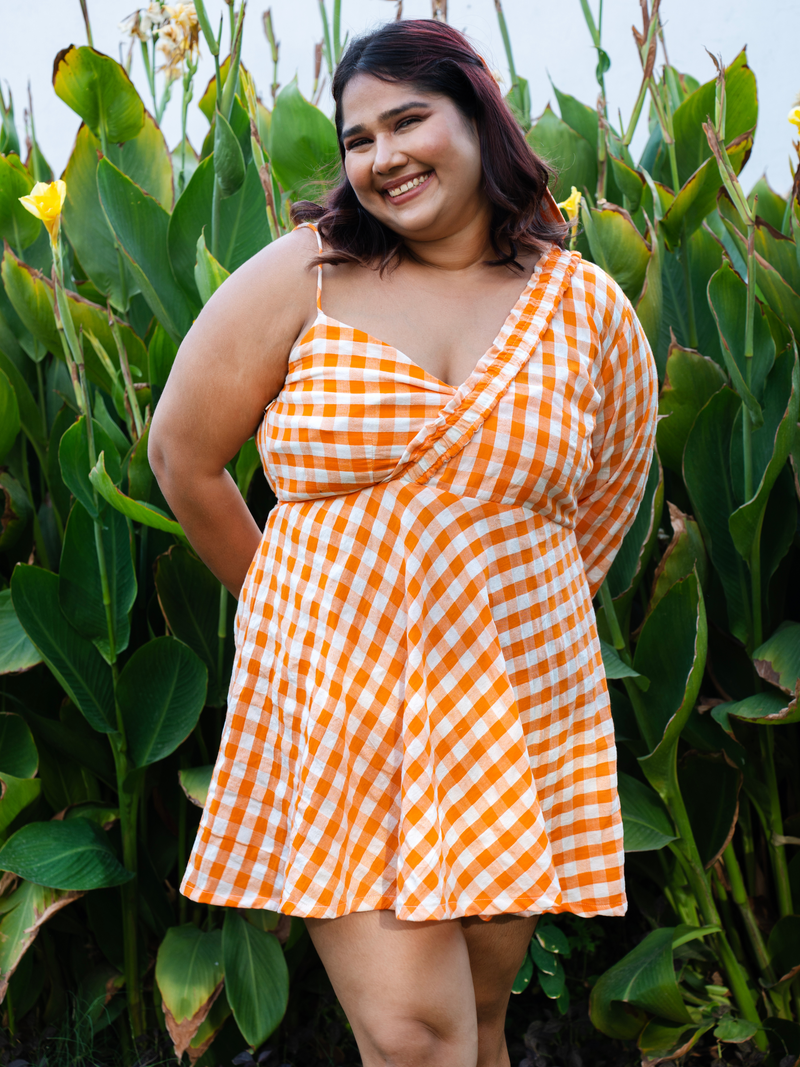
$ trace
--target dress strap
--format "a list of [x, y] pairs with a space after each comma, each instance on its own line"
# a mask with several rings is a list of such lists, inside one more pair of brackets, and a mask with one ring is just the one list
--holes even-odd
[[[296, 229], [305, 228], [312, 230], [316, 236], [319, 254], [322, 254], [323, 250], [322, 240], [318, 230], [314, 223], [308, 222], [297, 225]], [[317, 286], [316, 305], [318, 310], [321, 310], [322, 271], [321, 263], [317, 268]]]

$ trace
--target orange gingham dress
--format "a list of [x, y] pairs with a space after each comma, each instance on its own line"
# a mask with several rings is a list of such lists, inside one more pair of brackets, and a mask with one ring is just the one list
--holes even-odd
[[570, 912], [585, 916], [624, 914], [623, 845], [612, 721], [592, 602], [643, 496], [654, 440], [658, 384], [652, 354], [629, 302], [613, 280], [578, 255], [553, 246], [543, 255], [494, 344], [459, 389], [441, 382], [395, 348], [323, 314], [320, 268], [316, 320], [291, 353], [285, 385], [266, 411], [255, 439], [276, 500], [242, 590], [235, 622], [237, 651], [221, 748], [181, 892], [196, 901], [319, 918], [389, 908], [402, 920], [443, 920], [476, 914]]

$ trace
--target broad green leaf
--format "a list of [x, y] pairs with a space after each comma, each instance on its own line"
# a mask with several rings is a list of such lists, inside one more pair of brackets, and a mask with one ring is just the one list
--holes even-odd
[[19, 198], [30, 193], [35, 183], [33, 178], [15, 153], [0, 156], [0, 238], [8, 242], [18, 254], [33, 243], [40, 234], [42, 223], [19, 202]]
[[542, 947], [538, 940], [534, 937], [531, 941], [529, 949], [529, 953], [532, 960], [540, 971], [550, 975], [555, 975], [558, 971], [558, 961], [556, 955]]
[[[689, 178], [711, 154], [702, 126], [715, 112], [716, 77], [701, 86], [686, 99], [674, 112], [673, 119], [679, 180], [683, 186]], [[744, 49], [726, 69], [726, 120], [723, 139], [727, 144], [756, 127], [758, 115], [758, 103], [755, 76], [748, 66]]]
[[289, 989], [289, 975], [281, 946], [274, 935], [257, 929], [234, 910], [227, 910], [223, 927], [223, 963], [226, 980], [226, 993], [239, 1029], [247, 1042], [254, 1047], [261, 1045], [277, 1027], [286, 1011]]
[[167, 232], [170, 216], [160, 204], [110, 162], [106, 157], [98, 162], [97, 177], [101, 204], [106, 217], [131, 268], [141, 291], [154, 314], [176, 343], [180, 343], [192, 324], [192, 310], [183, 292], [175, 281], [167, 255]]
[[101, 496], [117, 510], [132, 520], [157, 529], [163, 530], [185, 542], [185, 536], [179, 524], [171, 519], [155, 506], [134, 500], [121, 492], [115, 485], [106, 469], [104, 455], [102, 451], [98, 457], [97, 463], [89, 475], [90, 482]]
[[592, 208], [583, 200], [581, 206], [581, 216], [594, 261], [616, 281], [631, 301], [637, 301], [642, 291], [652, 250], [635, 226], [629, 215], [624, 209], [609, 205], [601, 209]]
[[160, 324], [156, 324], [148, 349], [148, 364], [149, 368], [148, 379], [152, 389], [161, 388], [165, 385], [177, 353], [177, 346], [172, 340]]
[[800, 680], [800, 623], [787, 620], [780, 624], [775, 632], [753, 652], [753, 663], [759, 675], [771, 684], [791, 695], [796, 694]]
[[232, 1013], [223, 987], [219, 995], [214, 1001], [207, 1015], [197, 1031], [190, 1044], [190, 1054], [193, 1058], [202, 1056], [215, 1040]]
[[118, 679], [116, 694], [125, 729], [129, 758], [135, 768], [145, 767], [170, 755], [194, 728], [204, 705], [207, 685], [207, 671], [197, 656], [185, 645], [173, 637], [166, 636], [151, 640], [136, 650], [127, 662]]
[[584, 139], [591, 146], [592, 150], [596, 155], [598, 141], [598, 121], [597, 112], [570, 95], [559, 91], [553, 84], [553, 89], [557, 98], [562, 120]]
[[522, 993], [529, 985], [534, 973], [534, 964], [529, 954], [527, 953], [513, 982], [511, 992], [517, 994]]
[[194, 274], [199, 294], [204, 305], [209, 301], [211, 297], [230, 274], [211, 254], [206, 247], [204, 235], [202, 232], [197, 243], [197, 259]]
[[676, 1056], [688, 1053], [702, 1035], [714, 1025], [713, 1021], [700, 1025], [695, 1024], [671, 1026], [656, 1018], [649, 1021], [639, 1037], [638, 1047], [645, 1057], [644, 1062], [664, 1062], [663, 1058], [672, 1059]]
[[539, 969], [538, 977], [542, 990], [549, 999], [557, 1000], [561, 997], [565, 987], [566, 978], [563, 966], [558, 958], [554, 956], [556, 963], [556, 969], [553, 975]]
[[[678, 254], [665, 250], [662, 259], [662, 276], [663, 308], [657, 344], [654, 350], [660, 376], [663, 380], [668, 353], [675, 342], [682, 348], [695, 350], [723, 365], [718, 329], [708, 302], [708, 282], [722, 263], [722, 245], [705, 223], [689, 237], [688, 241], [689, 279], [689, 295], [687, 296], [684, 265]], [[688, 309], [690, 295], [694, 312], [695, 336], [691, 336]]]
[[[654, 353], [657, 352], [664, 306], [663, 279], [663, 270], [662, 266], [664, 254], [663, 239], [650, 229], [648, 235], [652, 251], [646, 267], [644, 285], [635, 307], [636, 313]], [[658, 368], [659, 371], [663, 377], [663, 368]]]
[[631, 776], [620, 772], [618, 776], [618, 784], [624, 832], [624, 848], [626, 852], [635, 852], [661, 849], [676, 838], [670, 818], [658, 794], [648, 786]]
[[119, 863], [103, 830], [88, 818], [74, 820], [31, 823], [16, 832], [0, 849], [0, 870], [10, 871], [27, 880], [54, 889], [80, 891], [120, 885], [135, 876]]
[[124, 142], [136, 137], [143, 125], [145, 113], [143, 103], [124, 69], [118, 62], [88, 46], [79, 47], [71, 46], [56, 57], [53, 74], [53, 84], [56, 94], [79, 115], [96, 136], [109, 142]]
[[9, 829], [20, 814], [38, 799], [42, 791], [42, 782], [40, 778], [20, 778], [5, 772], [0, 772], [0, 841], [4, 841], [7, 836]]
[[[788, 458], [793, 441], [800, 412], [800, 366], [796, 347], [793, 343], [791, 352], [785, 352], [776, 360], [764, 388], [762, 413], [764, 423], [751, 431], [751, 443], [753, 467], [753, 481], [757, 488], [752, 500], [744, 502], [730, 517], [729, 524], [733, 543], [742, 558], [748, 560], [759, 532], [770, 493]], [[731, 448], [731, 464], [734, 489], [741, 487], [743, 497], [744, 469], [742, 435], [734, 430]]]
[[[35, 338], [60, 359], [64, 358], [53, 312], [54, 297], [51, 283], [39, 273], [17, 259], [8, 249], [3, 257], [2, 276], [7, 294], [19, 316]], [[114, 370], [119, 368], [119, 360], [113, 334], [108, 322], [107, 310], [68, 292], [67, 300], [76, 333], [93, 334], [101, 344]], [[84, 340], [84, 359], [88, 378], [109, 393], [112, 389], [113, 377], [90, 343]], [[146, 351], [141, 340], [128, 324], [118, 320], [117, 325], [130, 364], [140, 367], [146, 366]]]
[[33, 733], [38, 746], [44, 746], [84, 768], [112, 789], [117, 789], [117, 780], [111, 752], [107, 742], [101, 734], [95, 734], [85, 723], [78, 712], [75, 713], [78, 723], [67, 724], [67, 722], [36, 715], [26, 711], [25, 718]]
[[202, 931], [192, 924], [169, 928], [159, 947], [155, 972], [168, 1028], [174, 1044], [176, 1056], [180, 1059], [209, 1013], [223, 986], [222, 932], [218, 930]]
[[714, 393], [725, 384], [725, 376], [716, 363], [697, 352], [672, 344], [669, 351], [664, 381], [659, 398], [659, 420], [657, 428], [657, 450], [662, 463], [676, 473], [682, 473], [683, 457], [686, 440], [698, 413]]
[[741, 404], [739, 397], [728, 387], [716, 392], [699, 412], [686, 441], [683, 465], [684, 480], [691, 500], [693, 513], [701, 529], [705, 546], [725, 591], [729, 630], [741, 643], [747, 641], [750, 626], [749, 583], [744, 562], [734, 546], [728, 521], [738, 504], [733, 491], [730, 466], [731, 436]]
[[689, 753], [681, 760], [678, 771], [679, 786], [684, 800], [700, 856], [707, 868], [715, 863], [733, 835], [738, 812], [738, 797], [742, 779], [741, 772], [727, 761], [723, 754], [696, 753]]
[[[97, 185], [98, 154], [100, 142], [85, 124], [80, 129], [64, 174], [67, 190], [63, 216], [64, 229], [82, 267], [99, 291], [109, 295], [114, 306], [123, 309], [127, 308], [128, 299], [139, 290], [133, 274], [118, 254], [113, 233], [101, 209]], [[172, 207], [173, 196], [171, 162], [163, 135], [149, 114], [145, 114], [144, 125], [137, 136], [123, 144], [112, 143], [108, 145], [108, 157], [115, 166], [168, 210]], [[125, 292], [121, 289], [124, 278]]]
[[565, 935], [553, 921], [540, 921], [535, 930], [534, 937], [541, 947], [549, 952], [558, 954], [568, 958], [571, 954], [568, 941]]
[[763, 223], [756, 226], [754, 233], [754, 244], [757, 255], [779, 274], [783, 280], [795, 293], [800, 292], [800, 262], [796, 243], [793, 238], [771, 229], [769, 225]]
[[791, 328], [796, 337], [800, 334], [800, 294], [784, 280], [773, 266], [757, 254], [757, 279], [758, 285], [766, 300], [775, 313], [787, 326]]
[[42, 420], [42, 416], [30, 390], [19, 370], [10, 357], [0, 350], [0, 370], [8, 379], [14, 391], [17, 402], [21, 427], [25, 434], [37, 445], [42, 446], [46, 443], [46, 437]]
[[[168, 235], [169, 256], [174, 274], [185, 293], [199, 309], [202, 305], [194, 278], [197, 242], [204, 228], [209, 244], [212, 230], [212, 200], [214, 179], [213, 156], [201, 162], [176, 205], [169, 224]], [[252, 161], [248, 166], [243, 187], [236, 195], [222, 200], [220, 207], [220, 228], [217, 259], [231, 273], [270, 242], [270, 234], [267, 219], [265, 194], [255, 165]]]
[[[64, 483], [92, 517], [97, 517], [103, 509], [102, 497], [96, 505], [94, 490], [89, 478], [91, 467], [86, 418], [82, 416], [62, 434], [58, 451], [60, 467]], [[106, 455], [108, 463], [109, 477], [115, 486], [122, 478], [119, 454], [110, 436], [100, 423], [93, 419], [93, 432], [96, 452]]]
[[698, 524], [689, 516], [685, 515], [674, 505], [670, 503], [669, 508], [673, 537], [656, 568], [651, 596], [648, 606], [648, 614], [676, 582], [685, 578], [696, 569], [701, 588], [705, 588], [709, 577], [708, 559]]
[[0, 675], [27, 670], [42, 661], [42, 657], [29, 638], [16, 615], [11, 599], [10, 589], [0, 590]]
[[[673, 928], [665, 927], [648, 933], [639, 945], [602, 975], [591, 991], [589, 1008], [590, 1018], [597, 1029], [609, 1036], [617, 1038], [636, 1038], [642, 1028], [646, 1018], [638, 1012], [649, 1012], [672, 1022], [690, 1024], [691, 1020], [681, 997], [673, 967], [672, 946]], [[622, 1005], [638, 1010], [630, 1015]]]
[[[607, 679], [638, 678], [642, 677], [631, 666], [624, 662], [617, 651], [613, 646], [608, 644], [601, 639], [600, 642], [604, 671]], [[643, 682], [648, 682], [644, 678]]]
[[30, 948], [43, 924], [58, 911], [81, 896], [81, 892], [61, 892], [29, 882], [23, 882], [3, 902], [3, 912], [0, 921], [0, 1001], [4, 1000], [8, 987], [9, 980], [14, 973], [26, 951]]
[[301, 95], [295, 78], [278, 95], [271, 117], [270, 150], [271, 161], [277, 180], [285, 191], [290, 193], [295, 200], [312, 194], [315, 181], [330, 176], [330, 171], [340, 160], [337, 136], [333, 124], [321, 110], [310, 103]]
[[800, 702], [796, 700], [789, 701], [779, 693], [772, 691], [765, 691], [737, 701], [720, 704], [711, 709], [712, 715], [729, 734], [733, 732], [729, 721], [731, 716], [745, 721], [763, 725], [789, 724], [800, 720]]
[[[661, 221], [661, 228], [671, 249], [679, 247], [683, 234], [690, 236], [716, 206], [717, 194], [723, 184], [717, 161], [713, 157], [706, 160], [685, 182]], [[727, 146], [728, 156], [734, 171], [738, 174], [749, 156], [753, 146], [753, 130], [739, 137]]]
[[664, 493], [663, 474], [655, 451], [652, 458], [644, 493], [636, 517], [625, 536], [609, 571], [607, 581], [613, 598], [625, 604], [629, 601], [638, 586], [655, 544], [662, 511]]
[[[0, 715], [0, 772], [12, 775], [17, 778], [32, 778], [36, 773], [38, 766], [38, 755], [33, 737], [25, 721], [19, 715], [3, 711]], [[7, 596], [9, 591], [4, 591]]]
[[245, 176], [245, 160], [240, 144], [227, 119], [217, 109], [215, 119], [214, 142], [214, 172], [219, 185], [222, 197], [227, 198], [238, 192], [242, 186]]
[[179, 779], [181, 786], [189, 800], [194, 804], [201, 808], [205, 806], [214, 766], [210, 764], [205, 766], [196, 768], [184, 768], [179, 771]]
[[0, 507], [4, 507], [0, 524], [0, 550], [7, 551], [15, 545], [26, 531], [33, 515], [33, 507], [25, 489], [8, 471], [0, 468]]
[[582, 192], [587, 189], [593, 193], [597, 183], [597, 172], [596, 149], [554, 113], [548, 104], [542, 115], [526, 135], [527, 140], [536, 153], [551, 164], [557, 170], [557, 179], [551, 191], [558, 203], [568, 198], [572, 185]]
[[[205, 90], [198, 101], [198, 108], [204, 115], [209, 123], [212, 125], [216, 110], [216, 79], [213, 75], [208, 82]], [[229, 54], [220, 65], [220, 74], [221, 82], [223, 89], [230, 70], [231, 57]], [[239, 69], [246, 69], [242, 65]]]
[[771, 930], [768, 942], [768, 953], [778, 980], [783, 980], [800, 966], [800, 915], [789, 915], [781, 918]]
[[209, 686], [208, 701], [213, 707], [225, 704], [229, 684], [230, 658], [226, 651], [223, 678], [218, 677], [219, 640], [218, 636], [220, 589], [220, 583], [203, 563], [187, 548], [176, 544], [165, 554], [158, 557], [155, 566], [155, 583], [160, 605], [172, 633], [192, 649], [205, 665], [208, 672]]
[[744, 350], [746, 319], [747, 287], [740, 277], [726, 262], [711, 278], [708, 285], [708, 300], [717, 323], [723, 358], [734, 387], [750, 410], [755, 429], [760, 424], [762, 416], [760, 405], [764, 386], [775, 359], [775, 345], [766, 317], [757, 303], [754, 318], [753, 357], [745, 357]]
[[[107, 619], [96, 545], [95, 522], [80, 501], [75, 501], [66, 528], [59, 571], [59, 601], [63, 612], [78, 632], [93, 642], [109, 664], [116, 658], [111, 656]], [[132, 555], [131, 532], [127, 519], [115, 509], [106, 508], [98, 521], [102, 524], [101, 540], [104, 554], [114, 633], [116, 655], [126, 651], [130, 638], [130, 612], [136, 599], [137, 585]]]
[[261, 466], [261, 458], [254, 438], [250, 438], [240, 449], [236, 462], [236, 482], [242, 496], [246, 499], [253, 476]]
[[787, 204], [786, 200], [772, 189], [764, 174], [756, 183], [751, 190], [747, 198], [751, 208], [755, 209], [757, 216], [762, 219], [776, 230], [781, 231]]
[[755, 1035], [759, 1028], [757, 1024], [745, 1019], [735, 1017], [729, 1013], [723, 1017], [714, 1030], [714, 1036], [718, 1041], [728, 1043], [742, 1043], [749, 1040]]
[[[642, 627], [634, 656], [634, 668], [649, 677], [650, 687], [637, 698], [643, 706], [642, 714], [637, 713], [638, 725], [652, 755], [669, 738], [676, 746], [680, 731], [695, 702], [705, 667], [707, 636], [704, 604], [696, 575], [693, 574], [672, 586], [647, 617]], [[648, 764], [642, 763], [643, 769], [651, 784], [655, 784], [648, 771]], [[666, 755], [662, 748], [660, 758]]]
[[645, 180], [638, 171], [613, 155], [609, 155], [608, 160], [617, 185], [629, 202], [627, 208], [632, 214], [636, 213], [640, 206], [645, 185]]
[[103, 734], [117, 731], [111, 670], [94, 646], [75, 630], [61, 612], [58, 596], [58, 576], [37, 567], [19, 564], [14, 570], [11, 582], [13, 606], [21, 623], [53, 674], [93, 728]]

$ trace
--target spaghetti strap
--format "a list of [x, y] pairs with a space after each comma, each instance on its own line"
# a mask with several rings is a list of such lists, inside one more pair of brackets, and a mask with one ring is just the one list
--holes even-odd
[[[323, 253], [323, 246], [321, 237], [315, 224], [308, 222], [297, 225], [296, 229], [305, 228], [309, 228], [315, 234], [317, 241], [319, 254]], [[321, 263], [317, 268], [317, 286], [316, 303], [317, 309], [321, 311], [322, 268]]]

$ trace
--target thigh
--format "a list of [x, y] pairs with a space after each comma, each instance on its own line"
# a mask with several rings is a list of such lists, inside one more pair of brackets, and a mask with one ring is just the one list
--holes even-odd
[[460, 920], [415, 922], [397, 920], [392, 910], [351, 913], [334, 919], [305, 919], [306, 925], [340, 1002], [350, 1022], [363, 1055], [366, 1048], [380, 1049], [405, 1027], [421, 1026], [452, 1047], [477, 1048], [477, 1025], [469, 953]]
[[495, 1015], [504, 1017], [514, 980], [522, 963], [534, 932], [538, 917], [521, 917], [508, 914], [495, 916], [488, 922], [475, 915], [461, 920], [469, 955], [478, 1020]]

